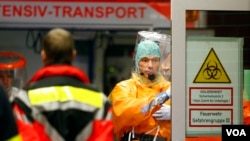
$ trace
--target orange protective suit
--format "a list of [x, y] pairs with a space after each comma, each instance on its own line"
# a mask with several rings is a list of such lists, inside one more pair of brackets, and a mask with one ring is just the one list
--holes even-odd
[[[141, 108], [152, 101], [155, 97], [159, 93], [164, 91], [170, 87], [170, 82], [166, 81], [163, 77], [159, 75], [153, 82], [144, 78], [139, 74], [133, 73], [131, 78], [123, 81], [117, 84], [112, 91], [109, 96], [109, 98], [112, 102], [113, 106], [113, 111], [114, 131], [118, 139], [120, 139], [124, 133], [130, 132], [134, 126], [135, 134], [145, 133], [155, 128], [155, 130], [148, 134], [154, 135], [156, 134], [156, 130], [157, 125], [160, 125], [159, 136], [166, 138], [170, 141], [171, 131], [170, 133], [171, 127], [169, 120], [159, 121], [155, 120], [152, 115], [155, 111], [159, 109], [158, 105], [145, 114], [142, 113]], [[165, 103], [170, 105], [170, 99]]]
[[246, 125], [250, 125], [250, 101], [244, 100], [243, 103], [243, 124]]

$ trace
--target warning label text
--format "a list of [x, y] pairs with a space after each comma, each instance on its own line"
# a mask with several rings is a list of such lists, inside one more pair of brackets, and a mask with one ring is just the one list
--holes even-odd
[[190, 126], [218, 126], [222, 124], [231, 124], [232, 120], [232, 110], [230, 109], [190, 109]]
[[191, 87], [190, 90], [190, 102], [189, 100], [190, 105], [232, 105], [232, 88], [201, 88], [195, 87], [197, 88]]

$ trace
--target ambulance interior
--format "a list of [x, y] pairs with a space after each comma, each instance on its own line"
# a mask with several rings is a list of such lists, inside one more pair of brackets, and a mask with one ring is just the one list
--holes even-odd
[[[101, 23], [93, 25], [84, 25], [84, 23], [80, 26], [76, 26], [73, 24], [64, 25], [63, 23], [58, 23], [58, 27], [63, 27], [71, 31], [75, 39], [75, 44], [78, 52], [77, 56], [73, 63], [87, 73], [92, 83], [106, 94], [110, 92], [115, 83], [121, 80], [129, 78], [132, 62], [132, 58], [137, 32], [143, 30], [151, 30], [172, 35], [171, 34], [171, 19], [165, 19], [159, 24], [164, 26], [156, 26], [160, 21], [151, 21], [151, 24], [144, 24], [142, 21], [141, 25], [122, 24], [118, 23], [113, 27], [107, 27]], [[250, 12], [238, 11], [199, 11], [193, 10], [186, 12], [186, 16], [187, 28], [186, 26], [187, 36], [223, 36], [244, 37], [244, 67], [247, 68], [250, 66], [249, 61], [250, 59], [248, 54], [249, 52], [250, 41], [249, 37], [250, 33], [250, 21], [245, 19], [250, 19]], [[31, 77], [42, 65], [39, 52], [40, 50], [40, 45], [43, 35], [50, 29], [57, 26], [55, 25], [50, 26], [48, 25], [30, 24], [26, 25], [18, 22], [10, 25], [6, 25], [5, 22], [0, 20], [0, 51], [14, 51], [23, 54], [27, 60], [27, 71], [28, 77]], [[109, 20], [111, 24], [116, 21]], [[170, 12], [170, 8], [166, 10]]]
[[[108, 94], [114, 85], [117, 82], [130, 77], [130, 73], [131, 71], [133, 54], [136, 36], [138, 31], [144, 30], [148, 30], [150, 29], [120, 30], [112, 30], [88, 31], [80, 29], [74, 29], [67, 28], [73, 33], [75, 40], [75, 46], [77, 50], [77, 56], [73, 63], [75, 65], [85, 71], [88, 75], [92, 83], [96, 86], [101, 89], [107, 94]], [[0, 35], [1, 41], [1, 46], [0, 51], [10, 51], [17, 52], [25, 56], [27, 60], [27, 65], [26, 67], [28, 78], [32, 76], [35, 72], [37, 70], [42, 67], [42, 62], [40, 58], [40, 45], [43, 35], [50, 29], [10, 29], [1, 29]], [[208, 31], [196, 32], [190, 34], [200, 33], [203, 34], [213, 35], [213, 31], [209, 30]], [[164, 33], [170, 34], [170, 29], [163, 29], [161, 30], [155, 30]]]
[[[131, 30], [93, 30], [77, 29], [65, 28], [72, 32], [75, 40], [75, 45], [77, 52], [77, 56], [73, 62], [73, 64], [81, 69], [86, 72], [90, 79], [93, 84], [100, 89], [103, 89], [107, 93], [113, 86], [116, 82], [129, 77], [132, 64], [132, 57], [137, 31], [143, 30], [147, 30], [149, 29]], [[38, 28], [26, 29], [19, 28], [17, 29], [5, 28], [0, 30], [1, 46], [0, 51], [10, 51], [17, 52], [25, 56], [26, 60], [27, 60], [26, 69], [28, 77], [29, 78], [40, 68], [42, 67], [42, 62], [40, 56], [40, 45], [43, 35], [51, 28], [36, 29]]]

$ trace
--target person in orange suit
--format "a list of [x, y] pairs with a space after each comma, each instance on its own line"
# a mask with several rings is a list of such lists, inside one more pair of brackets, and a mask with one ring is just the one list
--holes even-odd
[[144, 141], [170, 141], [171, 128], [170, 124], [171, 120], [170, 119], [171, 115], [170, 108], [170, 82], [168, 81], [161, 75], [160, 70], [161, 55], [159, 45], [155, 42], [149, 39], [145, 39], [140, 41], [138, 45], [135, 49], [134, 64], [134, 69], [131, 78], [117, 83], [109, 95], [109, 99], [111, 100], [113, 109], [113, 113], [114, 131], [119, 141], [137, 140]]

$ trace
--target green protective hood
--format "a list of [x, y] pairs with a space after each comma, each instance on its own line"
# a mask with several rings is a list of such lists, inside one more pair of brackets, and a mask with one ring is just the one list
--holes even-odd
[[141, 41], [138, 45], [136, 49], [135, 60], [136, 69], [138, 72], [138, 64], [140, 60], [144, 57], [149, 56], [153, 56], [161, 58], [160, 57], [160, 49], [158, 45], [154, 41], [148, 40], [145, 40]]

